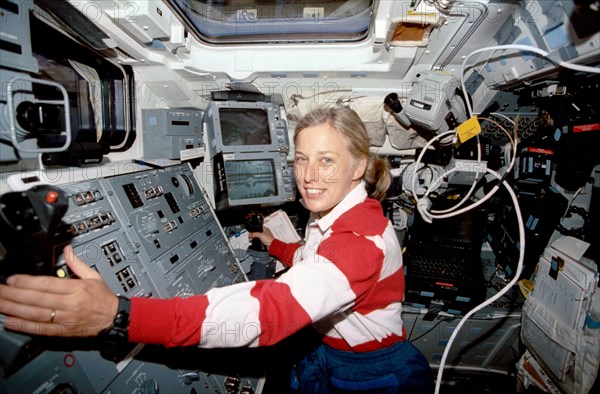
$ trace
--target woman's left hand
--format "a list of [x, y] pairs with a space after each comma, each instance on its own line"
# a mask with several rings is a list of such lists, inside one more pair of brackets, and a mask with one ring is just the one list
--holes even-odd
[[275, 238], [272, 233], [270, 229], [267, 227], [263, 226], [263, 231], [261, 232], [251, 232], [248, 234], [250, 242], [254, 238], [258, 238], [268, 249], [274, 238]]
[[69, 337], [81, 337], [96, 336], [102, 330], [110, 327], [116, 314], [118, 306], [118, 298], [103, 280], [101, 276], [75, 255], [71, 246], [66, 246], [63, 251], [67, 267], [80, 279], [68, 279], [49, 276], [14, 275], [8, 278], [6, 285], [0, 285], [0, 313], [6, 315], [3, 326], [7, 329], [37, 335]]

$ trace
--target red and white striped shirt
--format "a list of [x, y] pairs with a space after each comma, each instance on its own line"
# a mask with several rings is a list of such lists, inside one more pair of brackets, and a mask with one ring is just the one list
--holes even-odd
[[379, 202], [368, 197], [363, 182], [350, 192], [330, 213], [318, 219], [312, 215], [307, 227], [304, 244], [287, 244], [275, 239], [270, 245], [269, 252], [291, 268], [277, 279], [253, 281], [212, 289], [204, 295], [199, 295], [188, 298], [156, 299], [133, 298], [130, 321], [129, 340], [134, 342], [162, 344], [166, 346], [197, 346], [210, 348], [272, 345], [311, 324], [324, 335], [323, 341], [333, 348], [361, 352], [385, 348], [405, 338], [401, 316], [405, 285], [400, 245], [390, 221], [384, 216]]

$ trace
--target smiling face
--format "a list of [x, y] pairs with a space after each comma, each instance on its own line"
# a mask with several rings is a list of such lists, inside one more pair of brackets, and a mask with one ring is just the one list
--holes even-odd
[[298, 133], [295, 139], [296, 152], [295, 157], [295, 171], [296, 183], [306, 207], [312, 212], [322, 216], [330, 212], [360, 181], [366, 166], [366, 158], [353, 158], [343, 137], [327, 123], [305, 128]]

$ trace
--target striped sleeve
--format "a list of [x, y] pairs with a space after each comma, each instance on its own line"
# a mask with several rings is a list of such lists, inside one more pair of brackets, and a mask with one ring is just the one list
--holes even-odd
[[289, 267], [293, 265], [293, 261], [296, 254], [301, 245], [298, 243], [286, 243], [278, 239], [274, 239], [271, 243], [269, 247], [269, 254], [275, 257], [280, 261], [286, 266]]
[[130, 315], [129, 336], [129, 341], [150, 344], [160, 344], [168, 347], [197, 345], [200, 339], [200, 324], [204, 321], [208, 304], [208, 299], [204, 294], [188, 298], [156, 299], [137, 297], [132, 298]]
[[184, 346], [196, 346], [208, 348], [255, 346], [269, 345], [277, 342], [312, 323], [306, 311], [298, 304], [287, 285], [273, 280], [265, 280], [254, 282], [246, 282], [210, 290], [207, 294], [188, 298], [155, 299], [133, 298], [130, 320], [129, 341], [163, 345], [167, 347]]

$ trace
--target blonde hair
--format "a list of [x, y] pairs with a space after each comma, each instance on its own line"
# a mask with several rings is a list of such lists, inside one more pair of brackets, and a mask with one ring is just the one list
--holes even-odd
[[296, 126], [294, 137], [294, 142], [298, 135], [303, 129], [324, 124], [327, 124], [340, 134], [346, 142], [351, 156], [357, 160], [363, 157], [367, 159], [367, 163], [365, 171], [362, 178], [365, 182], [367, 191], [370, 197], [382, 201], [386, 196], [387, 191], [391, 183], [391, 175], [388, 161], [373, 155], [369, 149], [370, 147], [369, 138], [364, 124], [356, 112], [348, 107], [337, 107], [333, 108], [322, 108], [311, 111], [299, 120]]

